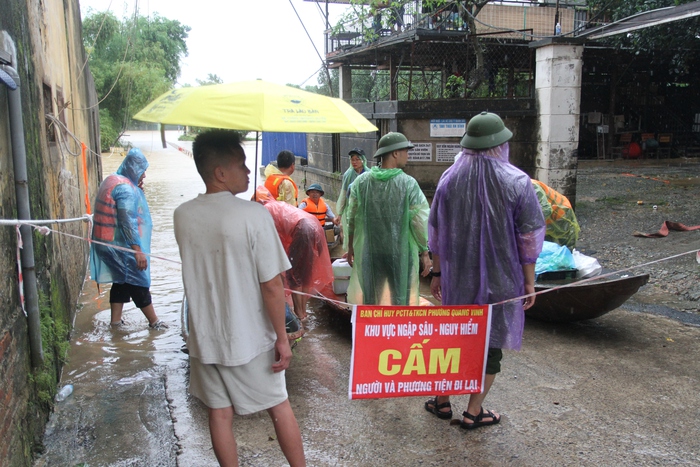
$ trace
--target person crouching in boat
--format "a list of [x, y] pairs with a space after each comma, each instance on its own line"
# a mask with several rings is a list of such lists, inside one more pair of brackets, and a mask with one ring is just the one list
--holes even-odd
[[[340, 221], [339, 217], [335, 215], [330, 206], [328, 205], [323, 197], [324, 191], [321, 185], [317, 183], [313, 183], [306, 191], [307, 197], [299, 203], [299, 208], [315, 216], [319, 221], [324, 230], [338, 225]], [[332, 226], [326, 227], [326, 221], [332, 222]]]
[[288, 288], [299, 293], [292, 294], [295, 315], [306, 325], [307, 319], [306, 305], [310, 294], [316, 293], [333, 282], [333, 275], [329, 252], [324, 232], [317, 218], [305, 211], [274, 199], [269, 191], [263, 186], [259, 186], [256, 191], [256, 201], [262, 204], [272, 216], [277, 232], [290, 261], [292, 268], [286, 272], [285, 277]]
[[546, 224], [546, 229], [545, 240], [559, 244], [573, 250], [578, 239], [580, 227], [571, 204], [567, 197], [538, 180], [533, 179], [531, 180], [542, 209]]

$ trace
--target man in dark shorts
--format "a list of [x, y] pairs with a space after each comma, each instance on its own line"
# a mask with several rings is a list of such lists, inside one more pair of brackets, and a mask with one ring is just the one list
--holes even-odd
[[[460, 428], [473, 429], [499, 423], [502, 417], [496, 412], [486, 409], [482, 405], [501, 367], [502, 349], [520, 350], [524, 323], [524, 311], [534, 304], [535, 263], [541, 250], [545, 232], [545, 222], [529, 176], [509, 162], [509, 141], [513, 135], [498, 115], [484, 111], [470, 120], [461, 143], [463, 149], [454, 164], [443, 173], [434, 196], [429, 219], [429, 246], [433, 256], [431, 292], [443, 305], [492, 304], [490, 333], [483, 392], [471, 394], [467, 408], [462, 415]], [[439, 394], [424, 403], [425, 409], [441, 419], [452, 419], [452, 411], [449, 395]]]
[[142, 188], [148, 163], [142, 152], [134, 147], [129, 152], [115, 174], [109, 175], [100, 185], [95, 203], [94, 225], [91, 239], [100, 243], [92, 243], [90, 260], [91, 276], [98, 284], [112, 283], [110, 294], [111, 327], [119, 327], [123, 325], [122, 314], [124, 304], [132, 300], [148, 319], [149, 328], [156, 330], [168, 328], [166, 324], [159, 320], [152, 304], [150, 290], [150, 270], [147, 256], [150, 252], [152, 222], [147, 202]]

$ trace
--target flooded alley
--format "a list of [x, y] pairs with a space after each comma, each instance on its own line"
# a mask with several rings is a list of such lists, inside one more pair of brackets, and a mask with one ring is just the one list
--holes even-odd
[[[308, 334], [295, 348], [293, 361], [286, 374], [290, 400], [301, 428], [308, 465], [313, 466], [606, 466], [697, 465], [700, 454], [700, 362], [700, 327], [667, 317], [637, 312], [628, 304], [597, 319], [578, 323], [556, 324], [527, 320], [522, 352], [505, 352], [502, 369], [485, 403], [504, 416], [501, 424], [468, 432], [423, 410], [424, 397], [350, 401], [347, 394], [353, 332], [348, 317], [325, 307], [312, 298]], [[125, 327], [110, 329], [109, 292], [87, 279], [79, 301], [67, 364], [63, 370], [61, 385], [72, 384], [75, 392], [64, 401], [57, 403], [44, 437], [45, 451], [34, 466], [217, 466], [209, 437], [206, 407], [188, 395], [188, 356], [181, 351], [180, 310], [183, 293], [177, 244], [174, 237], [172, 215], [175, 208], [204, 190], [191, 157], [171, 146], [163, 150], [157, 132], [133, 132], [126, 138], [143, 151], [150, 163], [144, 186], [154, 223], [151, 266], [153, 304], [159, 317], [170, 326], [166, 331], [149, 331], [145, 317], [132, 303], [124, 307]], [[286, 466], [266, 412], [233, 420], [242, 466]], [[103, 176], [113, 173], [122, 160], [121, 154], [103, 155]], [[455, 417], [466, 409], [467, 397], [453, 397]], [[190, 144], [177, 142], [177, 132], [168, 132], [168, 140], [187, 149]], [[252, 142], [245, 146], [250, 166], [256, 150]]]

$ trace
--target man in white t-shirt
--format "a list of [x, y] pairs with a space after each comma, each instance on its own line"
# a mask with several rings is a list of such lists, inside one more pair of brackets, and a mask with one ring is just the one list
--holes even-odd
[[189, 335], [187, 341], [190, 358], [190, 392], [209, 407], [210, 431], [214, 450], [220, 465], [238, 465], [238, 453], [232, 425], [234, 412], [242, 415], [267, 410], [273, 421], [281, 449], [291, 466], [305, 466], [305, 459], [300, 431], [287, 396], [284, 371], [289, 365], [292, 355], [285, 327], [285, 306], [282, 273], [291, 267], [278, 236], [271, 216], [263, 206], [234, 196], [247, 190], [250, 172], [245, 165], [245, 156], [238, 133], [224, 130], [212, 130], [198, 136], [193, 145], [194, 162], [206, 186], [206, 192], [178, 207], [174, 214], [174, 229], [181, 256], [183, 281], [188, 304]]

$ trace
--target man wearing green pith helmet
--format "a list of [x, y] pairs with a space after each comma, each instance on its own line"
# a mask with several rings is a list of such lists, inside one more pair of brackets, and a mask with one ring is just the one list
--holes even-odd
[[348, 231], [348, 263], [353, 266], [348, 292], [348, 302], [358, 304], [401, 305], [419, 305], [419, 257], [423, 264], [424, 275], [428, 275], [430, 264], [427, 243], [427, 224], [429, 205], [416, 180], [403, 172], [408, 160], [408, 150], [414, 147], [402, 133], [390, 132], [380, 139], [374, 157], [381, 160], [381, 167], [374, 167], [369, 171], [358, 176], [352, 185], [346, 214]]

